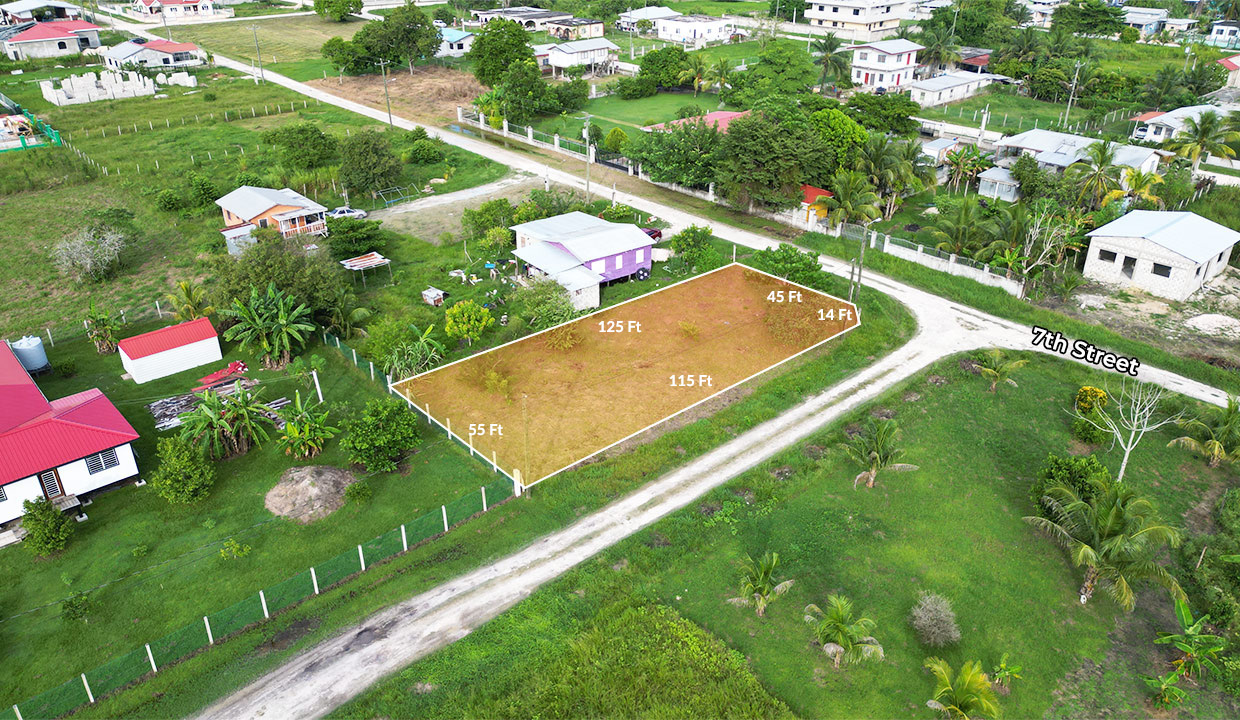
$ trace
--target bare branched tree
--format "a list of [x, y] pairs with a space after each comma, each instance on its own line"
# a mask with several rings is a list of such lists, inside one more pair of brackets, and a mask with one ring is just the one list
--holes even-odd
[[120, 264], [120, 254], [127, 244], [127, 240], [123, 234], [111, 229], [86, 228], [64, 239], [55, 245], [52, 251], [52, 260], [60, 271], [80, 281], [85, 280], [98, 281], [109, 277]]
[[1032, 215], [1020, 254], [1026, 259], [1024, 264], [1025, 282], [1022, 288], [1022, 298], [1026, 296], [1031, 287], [1032, 279], [1039, 269], [1051, 267], [1063, 254], [1064, 248], [1070, 244], [1073, 228], [1059, 216], [1047, 210], [1042, 210]]
[[1181, 418], [1182, 413], [1164, 417], [1156, 417], [1164, 391], [1160, 386], [1124, 379], [1118, 396], [1110, 393], [1115, 400], [1110, 411], [1095, 411], [1089, 415], [1076, 410], [1075, 417], [1112, 436], [1112, 448], [1117, 444], [1123, 449], [1123, 459], [1115, 481], [1122, 483], [1131, 454], [1146, 433], [1176, 422]]

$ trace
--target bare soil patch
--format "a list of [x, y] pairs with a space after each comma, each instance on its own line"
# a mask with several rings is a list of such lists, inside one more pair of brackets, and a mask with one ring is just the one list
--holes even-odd
[[[413, 76], [407, 70], [394, 70], [388, 76], [388, 90], [393, 114], [418, 121], [437, 125], [456, 120], [456, 106], [466, 106], [486, 90], [469, 72], [436, 66], [414, 67]], [[383, 78], [377, 74], [352, 77], [319, 79], [308, 81], [308, 85], [372, 107], [386, 109]]]
[[266, 494], [265, 505], [272, 514], [288, 517], [302, 524], [306, 524], [325, 517], [341, 507], [344, 503], [345, 488], [358, 480], [351, 471], [329, 466], [305, 466], [290, 468], [284, 472], [279, 482]]
[[372, 219], [380, 220], [385, 227], [399, 233], [407, 234], [433, 244], [440, 245], [440, 237], [447, 233], [459, 236], [461, 229], [461, 219], [464, 209], [475, 209], [488, 200], [502, 198], [518, 203], [526, 198], [532, 190], [544, 188], [544, 180], [522, 175], [510, 175], [499, 181], [479, 188], [423, 198], [408, 203], [377, 211], [371, 214]]

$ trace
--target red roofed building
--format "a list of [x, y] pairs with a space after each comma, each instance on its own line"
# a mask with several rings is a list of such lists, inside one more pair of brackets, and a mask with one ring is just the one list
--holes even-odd
[[194, 320], [163, 328], [121, 340], [118, 344], [122, 364], [136, 383], [140, 384], [168, 376], [206, 364], [220, 361], [222, 357], [218, 336], [209, 319], [200, 318]]
[[748, 115], [750, 111], [714, 111], [701, 116], [680, 119], [664, 123], [643, 127], [643, 131], [671, 130], [673, 126], [691, 123], [702, 122], [709, 126], [714, 126], [719, 133], [726, 134], [730, 122], [738, 118]]
[[74, 19], [45, 22], [28, 22], [0, 27], [0, 42], [7, 57], [16, 61], [38, 58], [58, 57], [78, 54], [87, 49], [101, 46], [98, 35], [100, 27], [86, 21]]
[[43, 497], [53, 500], [61, 510], [80, 506], [78, 496], [135, 476], [138, 472], [131, 444], [139, 435], [105, 396], [97, 388], [49, 402], [20, 363], [7, 343], [0, 342], [0, 524], [11, 521], [23, 515], [23, 501]]
[[1225, 85], [1227, 87], [1240, 87], [1240, 54], [1238, 54], [1218, 60], [1218, 63], [1222, 65], [1227, 71], [1227, 79]]

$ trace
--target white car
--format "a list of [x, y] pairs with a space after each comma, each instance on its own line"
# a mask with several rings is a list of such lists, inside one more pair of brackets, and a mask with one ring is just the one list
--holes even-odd
[[351, 208], [347, 206], [342, 206], [330, 211], [325, 215], [330, 218], [351, 218], [362, 219], [367, 217], [367, 212], [362, 210]]
[[448, 27], [447, 23], [441, 20], [437, 19], [433, 21], [433, 25], [438, 28], [444, 28]]

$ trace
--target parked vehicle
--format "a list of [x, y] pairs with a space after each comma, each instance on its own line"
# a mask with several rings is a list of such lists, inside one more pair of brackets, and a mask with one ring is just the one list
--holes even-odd
[[367, 217], [367, 212], [362, 210], [356, 209], [346, 206], [342, 206], [330, 211], [325, 215], [330, 218], [353, 218], [362, 219]]
[[643, 232], [644, 232], [652, 239], [656, 241], [661, 241], [663, 238], [663, 233], [661, 229], [655, 228], [642, 228]]

